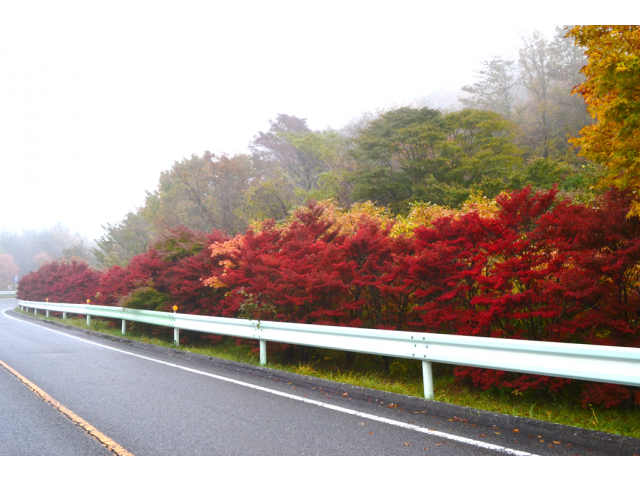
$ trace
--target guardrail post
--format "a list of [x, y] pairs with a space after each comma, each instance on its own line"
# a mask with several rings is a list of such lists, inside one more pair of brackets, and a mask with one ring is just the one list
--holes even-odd
[[49, 310], [46, 310], [46, 315], [45, 315], [47, 319], [49, 316]]
[[66, 312], [62, 312], [62, 318], [65, 319], [66, 319]]
[[174, 328], [174, 342], [176, 346], [179, 346], [179, 332], [180, 332], [179, 328]]
[[87, 315], [87, 326], [90, 326], [91, 322], [91, 317], [88, 313]]
[[425, 399], [432, 400], [434, 399], [433, 381], [432, 370], [432, 365], [431, 361], [424, 360], [422, 363], [423, 376], [424, 388], [424, 395]]
[[261, 339], [260, 342], [260, 364], [264, 365], [267, 364], [267, 344], [266, 340]]
[[37, 309], [34, 308], [34, 315], [37, 315]]
[[122, 319], [122, 335], [125, 335], [126, 333], [127, 324], [125, 319]]

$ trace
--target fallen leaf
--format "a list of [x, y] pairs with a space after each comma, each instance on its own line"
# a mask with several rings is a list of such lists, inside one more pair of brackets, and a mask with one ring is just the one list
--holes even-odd
[[559, 444], [562, 442], [557, 441], [553, 441], [554, 444]]
[[391, 404], [386, 407], [388, 408], [396, 408], [399, 406], [395, 404]]
[[365, 423], [359, 423], [359, 425], [365, 425]]
[[540, 440], [540, 443], [544, 443], [544, 440]]
[[515, 428], [517, 429], [513, 429], [512, 432], [519, 432], [519, 429]]
[[494, 432], [495, 435], [499, 435], [502, 433], [498, 432]]
[[423, 447], [423, 450], [427, 450], [430, 448], [427, 447]]
[[477, 425], [473, 424], [470, 425], [473, 427], [477, 427]]
[[402, 445], [407, 446], [411, 446], [411, 444], [405, 443]]
[[371, 432], [370, 430], [370, 434], [373, 434], [372, 430]]
[[342, 396], [344, 397], [348, 396], [348, 393], [343, 393]]
[[442, 443], [434, 443], [434, 445], [442, 445]]
[[480, 434], [479, 437], [486, 437], [488, 436], [484, 434]]

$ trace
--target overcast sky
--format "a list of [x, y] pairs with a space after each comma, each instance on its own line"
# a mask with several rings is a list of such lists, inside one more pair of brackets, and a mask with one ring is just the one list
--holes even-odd
[[[224, 2], [105, 2], [101, 9], [93, 2], [20, 2], [2, 2], [0, 9], [0, 229], [18, 230], [47, 228], [58, 222], [93, 239], [102, 235], [101, 224], [118, 222], [127, 212], [143, 205], [146, 190], [155, 190], [160, 172], [171, 167], [174, 161], [209, 150], [214, 153], [242, 153], [257, 132], [269, 129], [268, 121], [281, 112], [307, 118], [311, 128], [339, 127], [362, 113], [423, 98], [440, 108], [455, 100], [460, 87], [471, 82], [481, 60], [500, 54], [515, 57], [521, 34], [529, 34], [536, 28], [551, 38], [556, 24], [589, 23], [589, 19], [572, 17], [575, 1], [564, 7], [555, 2], [432, 2], [344, 2], [225, 2], [230, 6], [216, 6]], [[603, 2], [578, 2], [587, 8]], [[601, 13], [591, 9], [594, 23]], [[617, 3], [606, 2], [613, 12]]]

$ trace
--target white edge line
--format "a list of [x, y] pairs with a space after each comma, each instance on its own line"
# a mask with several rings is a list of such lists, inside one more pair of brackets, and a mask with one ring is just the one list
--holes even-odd
[[433, 430], [361, 412], [282, 392], [221, 376], [144, 356], [84, 339], [7, 315], [6, 312], [14, 309], [8, 308], [2, 312], [6, 317], [62, 335], [83, 342], [164, 365], [231, 383], [302, 402], [372, 420], [434, 436], [478, 447], [516, 456], [534, 456], [532, 453], [513, 449]]

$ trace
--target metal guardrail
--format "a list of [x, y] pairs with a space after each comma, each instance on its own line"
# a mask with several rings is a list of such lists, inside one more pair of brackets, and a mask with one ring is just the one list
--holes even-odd
[[179, 343], [179, 329], [260, 340], [260, 363], [267, 364], [266, 341], [332, 349], [418, 360], [422, 361], [425, 399], [433, 399], [432, 362], [474, 367], [633, 386], [640, 386], [640, 348], [631, 348], [463, 336], [427, 333], [368, 329], [226, 318], [78, 304], [61, 304], [18, 300], [21, 309], [45, 310], [47, 317], [50, 311], [85, 315], [89, 325], [92, 316], [122, 319], [122, 333], [126, 332], [126, 321], [140, 322], [174, 328], [174, 342]]
[[12, 290], [8, 290], [10, 291], [0, 291], [0, 296], [5, 296], [9, 295], [14, 296], [16, 295], [16, 291]]

